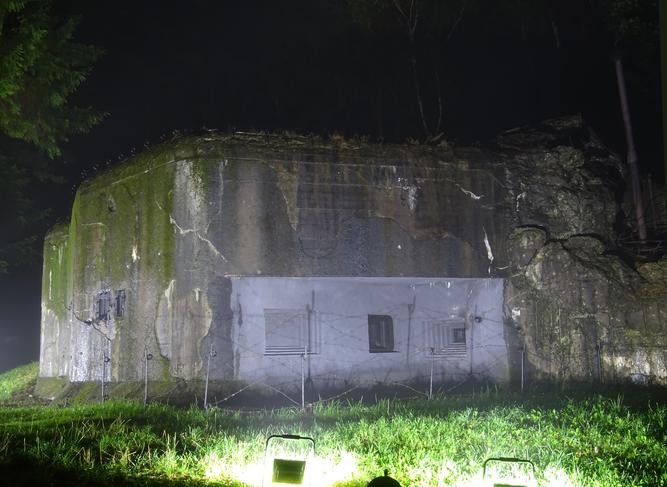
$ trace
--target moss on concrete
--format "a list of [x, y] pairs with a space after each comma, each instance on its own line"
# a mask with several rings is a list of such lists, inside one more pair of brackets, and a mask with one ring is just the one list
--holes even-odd
[[[156, 356], [150, 367], [157, 393], [171, 394], [174, 388], [193, 393], [201, 384], [182, 385], [169, 375], [178, 366], [157, 350], [164, 343], [182, 343], [195, 337], [194, 329], [209, 319], [205, 306], [185, 309], [189, 292], [209, 292], [210, 277], [228, 273], [290, 275], [443, 275], [465, 277], [485, 275], [510, 276], [539, 305], [523, 328], [535, 345], [531, 352], [546, 354], [536, 365], [545, 374], [561, 377], [569, 373], [563, 368], [579, 352], [588, 364], [591, 351], [580, 346], [585, 321], [595, 313], [595, 307], [612, 308], [637, 288], [633, 271], [621, 261], [604, 253], [616, 208], [612, 192], [592, 176], [594, 166], [581, 149], [529, 138], [516, 146], [516, 136], [501, 152], [500, 165], [490, 161], [495, 153], [476, 151], [453, 151], [448, 147], [378, 145], [335, 137], [330, 140], [287, 135], [207, 133], [199, 136], [179, 137], [105, 171], [81, 185], [73, 205], [71, 224], [54, 229], [49, 238], [53, 246], [45, 251], [45, 263], [51, 270], [49, 305], [60, 318], [66, 318], [68, 304], [75, 298], [75, 308], [92, 314], [94, 295], [103, 288], [133, 290], [129, 300], [142, 300], [140, 312], [129, 304], [127, 316], [115, 323], [118, 333], [113, 342], [112, 378], [134, 381], [141, 376], [140, 364], [144, 345]], [[646, 294], [664, 294], [665, 266], [643, 268]], [[510, 247], [516, 250], [508, 259], [505, 240], [516, 225], [531, 226]], [[180, 354], [180, 364], [200, 360], [201, 343]], [[160, 313], [167, 339], [157, 344], [156, 320]], [[173, 302], [159, 304], [171, 282], [176, 282]], [[100, 346], [89, 339], [88, 350], [100, 354]], [[130, 385], [116, 388], [121, 395], [133, 394]], [[598, 238], [575, 236], [592, 231]], [[304, 249], [304, 242], [312, 247], [310, 255]], [[591, 345], [597, 336], [588, 333]]]
[[70, 267], [69, 223], [62, 223], [54, 226], [45, 237], [43, 251], [44, 269], [42, 281], [42, 296], [43, 304], [54, 313], [59, 320], [64, 320], [66, 317], [68, 297], [68, 276]]
[[100, 401], [101, 399], [101, 384], [97, 382], [80, 382], [76, 383], [69, 383], [64, 392], [66, 392], [66, 396], [71, 403], [84, 403]]
[[35, 393], [38, 397], [51, 400], [58, 398], [64, 391], [68, 384], [67, 378], [63, 377], [38, 377], [35, 388]]

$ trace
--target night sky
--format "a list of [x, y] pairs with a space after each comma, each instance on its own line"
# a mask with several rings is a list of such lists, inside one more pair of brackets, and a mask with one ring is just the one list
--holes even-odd
[[[66, 218], [78, 183], [84, 178], [178, 132], [191, 133], [207, 128], [225, 131], [286, 131], [322, 135], [368, 136], [372, 141], [397, 142], [425, 138], [416, 108], [414, 82], [410, 68], [411, 52], [415, 53], [426, 115], [432, 126], [437, 115], [437, 85], [443, 100], [443, 134], [454, 145], [483, 144], [503, 130], [557, 116], [580, 113], [607, 145], [622, 154], [626, 151], [615, 77], [609, 54], [613, 47], [623, 47], [629, 95], [641, 168], [661, 179], [662, 160], [660, 87], [657, 36], [654, 44], [632, 40], [619, 43], [604, 20], [599, 0], [519, 1], [469, 0], [461, 16], [461, 0], [442, 2], [453, 7], [442, 15], [450, 21], [439, 29], [437, 19], [421, 17], [414, 52], [395, 15], [364, 21], [352, 15], [344, 0], [160, 1], [156, 0], [103, 2], [65, 0], [55, 3], [61, 15], [81, 15], [77, 38], [106, 50], [89, 77], [73, 97], [72, 102], [109, 112], [108, 118], [85, 135], [74, 136], [63, 148], [63, 158], [53, 162], [65, 182], [51, 185], [41, 198], [52, 210], [46, 226]], [[41, 261], [0, 278], [2, 301], [0, 312], [0, 371], [38, 358]], [[450, 36], [451, 19], [461, 18]]]

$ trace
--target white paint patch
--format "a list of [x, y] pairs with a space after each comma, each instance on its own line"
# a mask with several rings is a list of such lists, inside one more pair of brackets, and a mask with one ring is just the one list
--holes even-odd
[[490, 244], [487, 233], [484, 227], [483, 226], [484, 236], [484, 242], [487, 252], [487, 257], [489, 261], [489, 266], [488, 271], [489, 275], [491, 272], [491, 267], [493, 263], [494, 259], [494, 258]]
[[175, 280], [171, 280], [167, 288], [165, 289], [164, 294], [165, 298], [167, 302], [167, 309], [171, 310], [172, 306], [172, 299], [175, 282]]
[[464, 188], [457, 184], [458, 187], [462, 192], [470, 197], [474, 200], [478, 200], [484, 197], [484, 195], [478, 195], [469, 190], [464, 189]]
[[418, 188], [415, 186], [410, 186], [407, 188], [408, 194], [408, 205], [411, 211], [414, 211], [416, 207], [417, 201], [417, 194]]
[[519, 212], [519, 208], [520, 200], [523, 199], [525, 200], [526, 196], [526, 191], [522, 192], [516, 197], [516, 210], [517, 214]]
[[521, 315], [521, 309], [518, 307], [513, 307], [511, 310], [511, 316], [514, 321], [518, 321], [520, 319]]
[[135, 245], [133, 245], [132, 250], [132, 261], [135, 262], [139, 259], [139, 257], [137, 253], [137, 246]]
[[398, 250], [401, 250], [402, 248], [400, 244], [398, 244], [397, 247]]
[[201, 291], [201, 289], [200, 288], [196, 288], [193, 290], [195, 295], [195, 299], [198, 303], [200, 301]]

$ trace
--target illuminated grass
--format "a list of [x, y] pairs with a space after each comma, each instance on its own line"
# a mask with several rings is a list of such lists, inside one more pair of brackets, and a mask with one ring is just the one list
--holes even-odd
[[39, 367], [38, 362], [34, 362], [21, 366], [4, 373], [0, 374], [0, 403], [6, 402], [12, 399], [19, 393], [26, 390], [36, 380]]
[[506, 392], [442, 397], [431, 400], [382, 400], [375, 404], [341, 403], [314, 406], [312, 414], [305, 415], [295, 409], [251, 414], [222, 410], [203, 411], [165, 406], [122, 403], [66, 407], [0, 408], [0, 473], [17, 485], [62, 484], [77, 485], [110, 485], [182, 486], [209, 485], [241, 487], [260, 484], [265, 437], [275, 433], [293, 433], [311, 436], [317, 441], [317, 459], [314, 463], [320, 485], [362, 487], [386, 468], [405, 486], [477, 485], [483, 460], [491, 456], [516, 456], [530, 459], [536, 463], [540, 485], [604, 486], [667, 485], [667, 407], [633, 397], [632, 405], [621, 396], [568, 398], [556, 394], [517, 396]]

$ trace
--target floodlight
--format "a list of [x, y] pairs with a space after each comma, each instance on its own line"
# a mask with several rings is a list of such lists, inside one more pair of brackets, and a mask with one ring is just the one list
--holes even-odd
[[312, 438], [288, 434], [282, 435], [272, 435], [268, 437], [265, 445], [263, 486], [286, 485], [310, 485], [310, 472], [306, 465], [315, 456], [315, 443]]
[[483, 465], [483, 485], [490, 487], [536, 487], [535, 472], [535, 466], [530, 460], [506, 457], [498, 457], [496, 458], [488, 458]]

